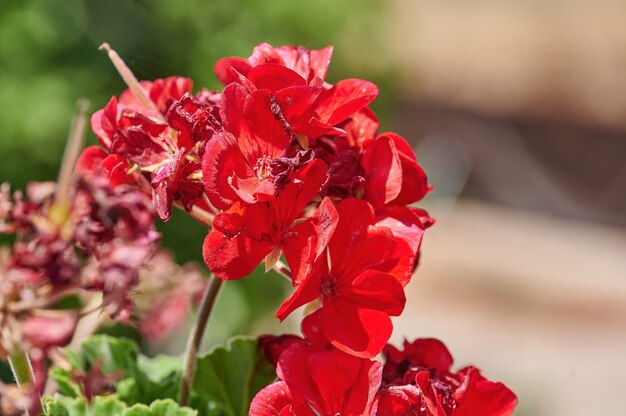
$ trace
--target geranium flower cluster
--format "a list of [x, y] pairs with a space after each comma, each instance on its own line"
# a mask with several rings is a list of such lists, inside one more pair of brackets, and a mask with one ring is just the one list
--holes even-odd
[[[56, 347], [67, 345], [75, 332], [80, 313], [80, 306], [58, 307], [70, 295], [81, 296], [90, 292], [102, 293], [102, 310], [113, 319], [127, 321], [133, 311], [138, 317], [138, 329], [149, 341], [158, 341], [174, 331], [186, 317], [206, 281], [193, 264], [178, 266], [170, 255], [158, 247], [159, 234], [154, 229], [155, 212], [150, 199], [142, 190], [126, 185], [112, 187], [108, 179], [92, 173], [86, 176], [79, 162], [79, 176], [60, 197], [59, 184], [51, 182], [30, 182], [24, 194], [19, 191], [11, 194], [8, 184], [0, 184], [0, 233], [13, 236], [13, 246], [0, 247], [0, 360], [28, 353], [31, 382], [22, 386], [0, 384], [0, 409], [3, 414], [20, 414], [25, 407], [33, 414], [38, 414], [41, 395], [46, 384], [49, 359], [56, 357]], [[160, 293], [149, 305], [138, 302], [137, 291]], [[172, 278], [180, 279], [185, 284], [175, 285], [168, 282]]]
[[153, 210], [151, 202], [143, 193], [131, 187], [112, 189], [106, 179], [95, 177], [89, 180], [81, 177], [62, 199], [57, 196], [57, 184], [50, 182], [29, 184], [24, 195], [17, 191], [11, 199], [7, 184], [3, 186], [0, 198], [4, 207], [0, 221], [3, 233], [14, 234], [15, 241], [10, 250], [5, 249], [1, 262], [2, 306], [0, 314], [3, 333], [0, 351], [3, 358], [22, 346], [25, 339], [32, 347], [46, 348], [63, 344], [72, 335], [77, 316], [75, 311], [47, 313], [62, 298], [81, 289], [103, 292], [103, 304], [111, 316], [123, 319], [128, 316], [130, 303], [129, 289], [136, 284], [139, 270], [154, 251], [158, 235], [153, 227]]
[[[202, 247], [206, 265], [218, 279], [235, 280], [247, 276], [263, 261], [266, 271], [275, 268], [288, 275], [296, 291], [280, 306], [275, 316], [282, 320], [297, 309], [306, 305], [302, 327], [305, 338], [292, 343], [278, 359], [278, 382], [256, 398], [260, 414], [340, 414], [344, 415], [401, 414], [402, 405], [420, 415], [460, 415], [474, 395], [471, 387], [483, 380], [477, 371], [468, 369], [455, 373], [426, 361], [411, 361], [408, 347], [402, 369], [384, 370], [373, 358], [385, 350], [389, 369], [396, 358], [391, 347], [385, 347], [392, 333], [391, 317], [400, 315], [405, 307], [405, 289], [416, 266], [423, 234], [435, 221], [424, 211], [410, 205], [421, 200], [432, 189], [408, 142], [396, 133], [379, 133], [379, 123], [369, 104], [378, 96], [378, 88], [367, 80], [349, 79], [330, 84], [325, 80], [333, 48], [314, 50], [291, 46], [273, 47], [266, 43], [258, 45], [249, 58], [223, 58], [215, 66], [215, 74], [225, 87], [221, 92], [202, 89], [194, 95], [191, 80], [180, 77], [138, 82], [114, 51], [103, 45], [130, 88], [93, 115], [92, 126], [102, 147], [87, 148], [80, 161], [85, 170], [107, 178], [114, 187], [131, 184], [150, 192], [159, 217], [167, 221], [175, 204], [211, 228]], [[282, 264], [282, 255], [290, 268]]]
[[317, 415], [368, 416], [396, 416], [400, 415], [431, 416], [510, 416], [517, 405], [517, 397], [503, 384], [485, 379], [477, 368], [470, 366], [455, 372], [451, 371], [453, 358], [443, 343], [435, 339], [418, 339], [411, 343], [405, 341], [403, 351], [387, 344], [384, 353], [385, 364], [352, 356], [330, 347], [320, 347], [295, 336], [269, 337], [261, 340], [268, 359], [276, 365], [279, 380], [260, 391], [253, 400], [249, 415], [254, 416], [313, 416]]
[[390, 317], [400, 315], [405, 305], [404, 289], [414, 268], [424, 230], [434, 222], [426, 212], [406, 205], [421, 200], [431, 188], [408, 143], [396, 133], [378, 134], [378, 121], [368, 106], [379, 93], [374, 83], [351, 78], [331, 85], [324, 81], [333, 49], [313, 50], [260, 44], [249, 59], [225, 58], [216, 63], [215, 72], [226, 88], [220, 93], [203, 90], [192, 96], [190, 79], [174, 77], [135, 85], [92, 116], [92, 127], [104, 149], [88, 148], [81, 159], [93, 169], [107, 174], [112, 183], [151, 183], [154, 204], [163, 219], [169, 218], [172, 204], [179, 204], [190, 212], [205, 212], [213, 224], [202, 249], [207, 267], [221, 279], [231, 280], [245, 277], [263, 260], [267, 270], [275, 265], [282, 253], [289, 266], [296, 293], [282, 305], [276, 316], [283, 319], [299, 306], [314, 303], [325, 335], [331, 343], [345, 352], [369, 358], [379, 354], [392, 332]]
[[[161, 335], [172, 332], [185, 317], [198, 294], [205, 285], [205, 280], [193, 264], [178, 266], [169, 254], [158, 247], [159, 236], [154, 227], [155, 212], [151, 200], [143, 191], [131, 186], [112, 186], [109, 180], [92, 172], [88, 172], [79, 160], [77, 179], [61, 199], [58, 195], [58, 185], [53, 182], [30, 182], [24, 193], [17, 191], [12, 196], [8, 184], [0, 185], [0, 233], [14, 236], [12, 247], [0, 247], [0, 358], [6, 358], [14, 352], [36, 348], [44, 350], [65, 344], [73, 334], [78, 315], [76, 309], [55, 310], [56, 305], [65, 297], [89, 291], [102, 293], [104, 311], [114, 319], [127, 321], [133, 310], [143, 317], [151, 313], [156, 318], [161, 314], [168, 313], [167, 319], [139, 320], [139, 329], [150, 339], [160, 339]], [[135, 305], [137, 298], [131, 298], [135, 293], [141, 276], [144, 281], [141, 292], [159, 292], [159, 312], [153, 310], [155, 298], [147, 306]], [[182, 279], [186, 284], [173, 285], [171, 279]], [[157, 336], [154, 326], [160, 322]]]

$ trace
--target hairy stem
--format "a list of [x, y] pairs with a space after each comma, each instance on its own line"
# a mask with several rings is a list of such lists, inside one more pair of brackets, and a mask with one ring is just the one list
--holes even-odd
[[110, 48], [109, 43], [103, 43], [98, 49], [106, 51], [111, 61], [126, 84], [135, 96], [141, 103], [145, 107], [152, 110], [162, 118], [163, 118], [154, 102], [147, 96], [144, 90], [139, 82], [130, 69], [120, 57], [116, 51]]
[[[28, 353], [24, 351], [20, 351], [12, 354], [8, 359], [10, 368], [17, 386], [21, 389], [23, 385], [36, 381]], [[27, 408], [23, 408], [25, 414], [28, 415], [29, 413]]]
[[57, 190], [55, 196], [55, 205], [59, 206], [63, 206], [67, 205], [69, 196], [69, 189], [71, 185], [76, 162], [82, 149], [86, 134], [87, 118], [87, 113], [89, 106], [89, 101], [85, 100], [79, 100], [77, 104], [77, 110], [72, 122], [65, 149], [57, 183]]
[[23, 351], [18, 351], [20, 352], [16, 352], [9, 357], [9, 362], [13, 376], [17, 385], [20, 386], [26, 384], [30, 382], [34, 375], [31, 366], [29, 357], [27, 353]]
[[206, 327], [220, 290], [223, 284], [223, 280], [212, 275], [210, 281], [205, 290], [198, 311], [198, 316], [189, 336], [184, 361], [181, 389], [181, 397], [180, 402], [181, 406], [187, 406], [190, 394], [198, 352], [203, 338]]
[[[199, 222], [208, 226], [208, 227], [212, 227], [213, 221], [215, 215], [208, 211], [193, 204], [189, 212], [190, 216], [195, 219]], [[181, 203], [175, 202], [174, 204], [177, 208], [185, 210], [185, 209]]]

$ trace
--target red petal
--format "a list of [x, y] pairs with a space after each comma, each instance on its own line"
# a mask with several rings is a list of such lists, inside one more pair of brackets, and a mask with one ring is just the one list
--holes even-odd
[[409, 207], [392, 205], [382, 207], [376, 211], [376, 225], [387, 227], [391, 230], [395, 237], [401, 238], [409, 244], [415, 255], [417, 255], [426, 227], [423, 223], [421, 218], [428, 214], [424, 210], [419, 210]]
[[321, 88], [303, 85], [284, 88], [274, 93], [275, 98], [283, 112], [285, 118], [294, 131], [305, 135], [311, 128], [311, 121], [318, 116], [313, 109], [313, 105], [322, 90]]
[[290, 410], [292, 401], [291, 394], [286, 384], [282, 381], [278, 381], [264, 388], [257, 393], [250, 405], [249, 416], [280, 416], [294, 414], [288, 410]]
[[249, 204], [253, 204], [261, 200], [267, 200], [274, 196], [275, 192], [274, 184], [270, 181], [263, 181], [258, 179], [251, 170], [247, 170], [246, 173], [247, 177], [240, 178], [236, 174], [229, 178], [228, 183], [242, 201]]
[[333, 50], [333, 46], [328, 46], [324, 48], [317, 50], [310, 50], [310, 65], [311, 71], [310, 78], [317, 77], [323, 80], [326, 78], [327, 71], [332, 57]]
[[364, 150], [361, 162], [366, 174], [366, 199], [372, 203], [375, 207], [379, 207], [392, 201], [399, 195], [402, 188], [403, 180], [403, 172], [400, 158], [393, 142], [389, 137], [384, 136], [380, 136], [374, 140], [367, 142], [366, 146]]
[[219, 60], [215, 63], [214, 72], [219, 81], [225, 86], [229, 84], [239, 82], [239, 74], [246, 76], [251, 69], [251, 65], [245, 59], [237, 57], [227, 57]]
[[316, 110], [322, 121], [330, 125], [334, 125], [346, 119], [356, 112], [370, 104], [378, 96], [378, 90], [377, 86], [370, 82], [358, 79], [346, 79], [339, 82], [321, 96], [317, 103]]
[[92, 175], [100, 164], [108, 154], [101, 147], [97, 146], [87, 146], [82, 152], [76, 163], [75, 168], [75, 172], [83, 175], [88, 177]]
[[324, 252], [335, 229], [338, 219], [338, 215], [334, 206], [328, 197], [324, 199], [312, 216], [305, 221], [292, 228], [292, 236], [284, 240], [281, 246], [292, 273], [293, 284], [298, 285], [311, 271], [314, 263]]
[[220, 209], [227, 209], [235, 202], [241, 198], [231, 186], [233, 176], [240, 178], [257, 177], [248, 166], [242, 154], [235, 137], [231, 133], [223, 132], [217, 134], [207, 143], [203, 157], [202, 165], [203, 179], [205, 190], [210, 201], [214, 206]]
[[264, 42], [256, 46], [253, 50], [252, 55], [248, 58], [248, 62], [254, 67], [261, 65], [270, 63], [275, 64], [284, 65], [284, 62], [282, 58], [277, 52], [274, 47], [268, 43]]
[[296, 72], [284, 66], [277, 64], [269, 63], [252, 68], [247, 76], [250, 81], [259, 89], [266, 89], [274, 92], [285, 88], [297, 86], [302, 86], [306, 85], [306, 81]]
[[339, 247], [346, 247], [353, 242], [355, 234], [373, 224], [375, 219], [374, 209], [368, 202], [360, 199], [352, 198], [348, 198], [343, 200], [336, 205], [336, 209], [339, 217], [337, 228], [333, 237], [333, 241]]
[[368, 361], [362, 360], [360, 373], [352, 388], [352, 391], [344, 407], [344, 412], [347, 414], [370, 416], [375, 416], [377, 413], [377, 406], [375, 397], [381, 385], [382, 379], [382, 364], [376, 361]]
[[402, 183], [401, 190], [397, 197], [392, 203], [399, 205], [406, 205], [421, 200], [431, 190], [431, 186], [429, 185], [427, 176], [423, 169], [417, 162], [413, 151], [408, 143], [399, 135], [392, 133], [385, 133], [383, 137], [389, 137], [394, 143], [400, 159], [402, 168]]
[[243, 114], [243, 110], [246, 98], [248, 97], [248, 93], [244, 87], [238, 84], [233, 83], [225, 87], [220, 99], [220, 118], [225, 129], [232, 133], [235, 137], [248, 136], [250, 135], [249, 128]]
[[371, 309], [360, 308], [355, 305], [340, 300], [336, 300], [328, 304], [325, 304], [322, 309], [323, 323], [323, 330], [326, 337], [336, 348], [349, 354], [364, 358], [372, 358], [379, 354], [391, 336], [392, 330], [392, 324], [388, 315], [384, 312]]
[[351, 119], [343, 128], [345, 129], [350, 140], [350, 145], [354, 146], [363, 147], [364, 143], [375, 138], [379, 127], [379, 122], [374, 112], [368, 107], [366, 107], [352, 115]]
[[271, 243], [254, 239], [246, 235], [244, 227], [254, 220], [250, 218], [242, 218], [240, 214], [222, 213], [215, 218], [213, 228], [204, 241], [203, 250], [203, 255], [206, 266], [218, 277], [227, 280], [235, 280], [246, 276], [251, 273], [254, 269], [268, 253], [272, 251], [273, 247]]
[[275, 316], [282, 321], [292, 312], [302, 306], [319, 298], [320, 292], [321, 278], [327, 271], [323, 264], [320, 264], [314, 272], [310, 275], [301, 283], [290, 297], [282, 303]]
[[439, 372], [444, 373], [449, 372], [453, 362], [453, 357], [444, 343], [437, 339], [431, 338], [416, 339], [413, 343], [404, 340], [404, 351], [390, 349], [389, 356], [393, 361], [401, 362], [407, 359], [414, 366], [432, 368]]
[[322, 185], [326, 179], [327, 169], [326, 164], [322, 161], [318, 159], [314, 159], [293, 173], [290, 179], [291, 181], [278, 196], [278, 197], [270, 202], [270, 206], [277, 221], [284, 224], [289, 225], [301, 216], [303, 210], [320, 191]]
[[303, 342], [299, 343], [295, 343], [283, 352], [280, 357], [277, 367], [277, 376], [281, 379], [288, 385], [292, 396], [292, 405], [297, 415], [315, 415], [311, 410], [311, 406], [319, 406], [323, 401], [316, 389], [315, 380], [312, 380], [309, 374], [307, 364], [308, 358], [312, 350]]
[[421, 395], [419, 389], [412, 385], [407, 385], [403, 386], [391, 386], [382, 390], [378, 404], [378, 416], [385, 416], [408, 415], [412, 414], [412, 412], [417, 412], [421, 405]]
[[117, 121], [118, 105], [118, 100], [114, 95], [104, 108], [94, 113], [91, 117], [91, 126], [98, 139], [102, 146], [108, 150], [110, 148], [113, 136], [118, 127]]
[[447, 416], [445, 411], [443, 408], [437, 393], [431, 383], [429, 371], [421, 371], [415, 376], [416, 386], [420, 391], [420, 393], [429, 415], [436, 416]]
[[32, 345], [39, 348], [46, 349], [51, 347], [60, 346], [66, 343], [70, 338], [75, 328], [77, 318], [75, 313], [71, 312], [67, 312], [54, 317], [50, 316], [39, 316], [33, 315], [23, 321], [21, 326], [23, 337]]
[[453, 416], [471, 416], [475, 415], [488, 416], [509, 416], [513, 414], [518, 402], [516, 395], [502, 383], [489, 381], [483, 377], [477, 369], [473, 368], [460, 371], [468, 371], [468, 386], [461, 400], [457, 399], [458, 406], [453, 413]]
[[154, 102], [161, 113], [165, 114], [174, 101], [179, 100], [184, 95], [192, 92], [193, 86], [193, 82], [190, 78], [173, 76], [163, 79], [158, 79], [153, 82], [152, 83], [149, 90], [149, 96], [153, 103]]
[[[314, 353], [309, 356], [307, 362], [308, 371], [317, 388], [322, 402], [317, 407], [321, 414], [332, 415], [362, 415], [367, 402], [367, 392], [351, 391], [358, 379], [363, 361], [334, 349]], [[354, 395], [358, 396], [353, 399], [355, 411], [349, 411], [345, 409], [346, 401]]]
[[259, 336], [258, 340], [260, 347], [264, 352], [265, 357], [267, 361], [275, 366], [277, 365], [280, 355], [288, 348], [296, 343], [303, 342], [302, 338], [296, 335], [286, 334], [281, 336], [269, 335], [265, 335]]
[[248, 161], [256, 161], [264, 157], [268, 157], [272, 159], [278, 158], [283, 156], [292, 139], [292, 134], [288, 125], [281, 112], [280, 107], [272, 95], [268, 90], [259, 90], [251, 93], [246, 99], [243, 111], [246, 118], [255, 135], [248, 140], [243, 140], [240, 136], [240, 146], [244, 155]]
[[130, 166], [128, 160], [121, 156], [112, 154], [107, 156], [96, 170], [94, 173], [97, 175], [101, 175], [107, 177], [111, 186], [114, 188], [123, 184], [131, 184], [135, 183], [136, 179], [133, 175], [128, 173]]
[[320, 308], [304, 317], [301, 323], [301, 330], [308, 343], [313, 347], [320, 349], [325, 348], [330, 345], [323, 332], [322, 323], [323, 323], [322, 319], [321, 308]]
[[391, 316], [397, 316], [401, 314], [404, 308], [406, 301], [402, 285], [392, 276], [386, 273], [374, 270], [367, 270], [355, 279], [351, 286], [342, 291], [341, 296], [343, 300], [365, 308], [380, 310]]
[[[396, 248], [396, 240], [390, 230], [384, 227], [379, 227], [371, 226], [366, 229], [362, 229], [354, 232], [347, 244], [341, 244], [341, 242], [333, 237], [329, 245], [330, 252], [332, 273], [339, 281], [347, 281], [351, 282], [365, 270], [381, 265], [387, 260], [392, 259]], [[339, 223], [334, 235], [338, 235], [340, 231], [345, 234], [344, 228], [340, 230], [342, 218], [341, 215]]]

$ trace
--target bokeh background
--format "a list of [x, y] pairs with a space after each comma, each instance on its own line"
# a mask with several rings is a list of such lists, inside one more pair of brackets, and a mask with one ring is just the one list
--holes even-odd
[[[0, 0], [0, 179], [18, 188], [33, 180], [54, 180], [76, 100], [87, 97], [97, 109], [125, 87], [97, 45], [107, 40], [142, 79], [151, 79], [176, 74], [192, 76], [197, 86], [218, 87], [211, 68], [217, 58], [231, 55], [248, 56], [256, 43], [297, 44], [316, 49], [333, 43], [336, 50], [328, 80], [357, 76], [375, 81], [383, 91], [373, 106], [381, 115], [383, 129], [398, 131], [411, 142], [437, 190], [422, 203], [438, 221], [425, 238], [420, 267], [409, 287], [406, 312], [396, 320], [394, 338], [439, 337], [449, 345], [459, 366], [476, 362], [488, 377], [505, 381], [520, 397], [519, 416], [624, 414], [619, 400], [626, 391], [626, 191], [626, 5], [618, 0], [523, 0], [519, 1], [385, 0], [212, 0]], [[208, 344], [223, 341], [229, 334], [297, 331], [297, 318], [279, 327], [272, 314], [290, 286], [274, 273], [259, 274], [227, 285], [208, 333]], [[183, 215], [177, 215], [162, 227], [165, 242], [180, 262], [201, 261], [200, 244], [207, 231]], [[184, 342], [186, 327], [170, 343], [147, 349], [176, 352]]]

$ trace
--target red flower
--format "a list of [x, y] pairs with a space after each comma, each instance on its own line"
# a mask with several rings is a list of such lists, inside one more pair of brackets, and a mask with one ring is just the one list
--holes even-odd
[[98, 139], [105, 148], [109, 149], [119, 128], [123, 127], [124, 122], [121, 121], [125, 114], [138, 113], [145, 117], [157, 120], [163, 120], [170, 106], [185, 94], [191, 92], [193, 84], [189, 78], [177, 77], [171, 77], [164, 79], [158, 79], [154, 81], [140, 81], [141, 86], [146, 94], [155, 104], [159, 111], [158, 113], [144, 106], [128, 88], [120, 95], [119, 104], [116, 97], [112, 97], [104, 109], [97, 111], [92, 115], [91, 122], [92, 128]]
[[400, 136], [394, 133], [384, 133], [371, 140], [364, 142], [363, 147], [362, 165], [365, 171], [366, 179], [365, 198], [377, 208], [386, 204], [405, 205], [421, 200], [431, 189], [424, 171], [417, 162], [413, 151], [408, 143]]
[[324, 250], [336, 223], [336, 214], [333, 204], [327, 199], [323, 200], [315, 212], [305, 220], [296, 222], [300, 218], [305, 207], [318, 192], [326, 176], [326, 169], [321, 161], [314, 160], [290, 176], [290, 181], [278, 196], [268, 202], [247, 206], [238, 203], [214, 219], [213, 228], [206, 238], [203, 250], [205, 262], [210, 270], [218, 277], [229, 280], [238, 279], [247, 275], [266, 257], [266, 267], [272, 267], [282, 250], [291, 268], [294, 281], [299, 281], [310, 269], [313, 263]]
[[328, 258], [321, 256], [310, 275], [304, 279], [293, 295], [283, 303], [276, 316], [282, 320], [300, 306], [317, 300], [321, 307], [314, 313], [324, 336], [331, 344], [343, 351], [357, 356], [371, 358], [379, 353], [391, 335], [392, 327], [390, 316], [398, 316], [404, 308], [405, 300], [403, 285], [407, 283], [412, 270], [411, 259], [413, 255], [406, 242], [394, 237], [390, 229], [375, 225], [374, 210], [367, 202], [355, 199], [346, 199], [336, 206], [339, 218], [337, 227], [328, 245]]
[[127, 159], [121, 156], [115, 154], [109, 155], [101, 148], [96, 146], [90, 146], [84, 149], [75, 166], [75, 171], [88, 179], [94, 176], [100, 176], [106, 178], [113, 189], [123, 184], [137, 184], [138, 180], [135, 174], [129, 174], [130, 166]]
[[324, 194], [344, 198], [348, 196], [363, 197], [377, 208], [387, 205], [406, 205], [420, 200], [432, 190], [425, 173], [416, 160], [415, 154], [408, 143], [400, 136], [394, 133], [385, 133], [377, 135], [379, 124], [377, 118], [369, 108], [364, 108], [350, 116], [348, 120], [337, 125], [346, 132], [339, 135], [329, 135], [318, 137], [311, 142], [311, 147], [329, 166], [329, 180], [325, 186]]
[[444, 344], [434, 339], [419, 339], [411, 343], [405, 342], [403, 352], [390, 345], [385, 348], [386, 363], [383, 372], [385, 386], [380, 390], [378, 416], [392, 416], [400, 414], [414, 414], [420, 416], [508, 416], [512, 414], [517, 404], [517, 396], [501, 383], [490, 381], [483, 377], [477, 368], [470, 366], [455, 372], [450, 371], [453, 359]]
[[324, 134], [336, 134], [343, 131], [333, 126], [343, 121], [373, 101], [378, 94], [378, 88], [373, 84], [364, 80], [352, 79], [342, 80], [333, 86], [323, 83], [332, 53], [331, 47], [315, 51], [309, 51], [301, 47], [286, 46], [275, 48], [265, 43], [256, 47], [251, 57], [246, 60], [239, 58], [225, 58], [217, 62], [215, 69], [216, 75], [224, 85], [240, 83], [249, 91], [265, 89], [272, 93], [285, 118], [295, 133], [311, 137], [315, 137]]
[[92, 116], [92, 127], [100, 142], [110, 153], [131, 161], [138, 165], [140, 171], [148, 176], [154, 189], [154, 202], [157, 212], [162, 219], [167, 220], [171, 214], [171, 207], [174, 201], [180, 201], [188, 211], [194, 203], [201, 200], [203, 192], [203, 185], [200, 178], [201, 158], [205, 143], [218, 131], [221, 131], [221, 125], [212, 96], [205, 91], [201, 91], [195, 98], [190, 95], [192, 84], [188, 78], [172, 77], [152, 82], [142, 81], [140, 85], [155, 105], [158, 111], [145, 107], [128, 89], [122, 93], [118, 101], [114, 96], [105, 107]]
[[334, 349], [320, 351], [308, 346], [303, 342], [295, 342], [279, 356], [277, 371], [279, 381], [261, 390], [253, 399], [249, 415], [254, 416], [296, 415], [301, 416], [330, 415], [355, 416], [376, 415], [375, 395], [381, 381], [381, 363], [351, 356]]
[[435, 220], [429, 216], [427, 212], [422, 209], [396, 205], [386, 205], [376, 210], [376, 217], [377, 225], [388, 227], [392, 232], [394, 236], [403, 240], [407, 243], [412, 252], [414, 257], [418, 256], [422, 240], [425, 230], [434, 224]]
[[230, 84], [222, 93], [221, 116], [224, 126], [228, 131], [219, 134], [207, 143], [204, 153], [202, 169], [205, 188], [210, 201], [217, 208], [226, 209], [239, 200], [248, 203], [271, 199], [276, 194], [281, 182], [297, 162], [283, 164], [278, 160], [284, 157], [291, 143], [292, 135], [272, 97], [268, 91], [261, 90], [248, 94], [243, 87], [237, 84]]
[[233, 70], [246, 77], [252, 68], [261, 65], [270, 63], [284, 66], [298, 74], [309, 83], [315, 78], [324, 80], [331, 60], [333, 48], [331, 46], [318, 50], [308, 50], [304, 47], [284, 46], [275, 48], [267, 43], [262, 43], [254, 48], [253, 53], [247, 60], [235, 57], [225, 58], [218, 60], [215, 66], [215, 73], [219, 80], [225, 85], [238, 80], [237, 74], [233, 72]]

